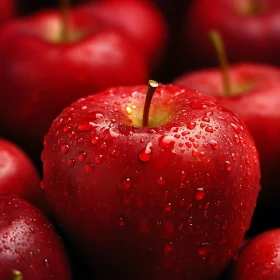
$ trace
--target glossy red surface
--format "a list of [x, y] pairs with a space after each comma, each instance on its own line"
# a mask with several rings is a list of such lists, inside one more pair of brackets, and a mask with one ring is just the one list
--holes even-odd
[[0, 195], [0, 214], [1, 218], [0, 229], [0, 276], [1, 280], [12, 280], [12, 270], [17, 270], [21, 272], [23, 279], [34, 279], [47, 280], [51, 279], [58, 280], [70, 280], [71, 276], [66, 255], [61, 241], [53, 227], [44, 217], [41, 212], [23, 200], [14, 196], [4, 195]]
[[243, 241], [244, 234], [249, 227], [259, 188], [259, 161], [255, 146], [246, 128], [231, 112], [217, 105], [213, 99], [191, 90], [169, 85], [160, 85], [153, 98], [150, 113], [150, 127], [141, 127], [142, 113], [147, 86], [113, 88], [78, 101], [67, 108], [57, 117], [45, 139], [45, 148], [42, 156], [44, 172], [43, 187], [61, 225], [75, 243], [87, 257], [102, 279], [118, 278], [131, 279], [214, 279], [222, 272]]

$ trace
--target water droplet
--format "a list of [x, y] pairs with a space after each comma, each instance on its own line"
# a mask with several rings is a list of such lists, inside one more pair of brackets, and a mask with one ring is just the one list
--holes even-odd
[[149, 161], [151, 158], [152, 152], [151, 147], [152, 149], [152, 142], [149, 142], [146, 147], [147, 148], [145, 148], [139, 152], [138, 157], [140, 161], [145, 162]]
[[215, 150], [217, 150], [219, 147], [218, 142], [215, 140], [210, 140], [209, 142], [211, 147]]
[[73, 167], [75, 164], [75, 160], [73, 159], [68, 159], [68, 165], [69, 167]]
[[122, 218], [118, 218], [118, 221], [117, 219], [118, 224], [120, 227], [124, 227], [125, 225], [124, 219]]
[[190, 104], [191, 108], [196, 109], [203, 109], [207, 108], [207, 105], [201, 102], [197, 101]]
[[132, 111], [130, 107], [128, 106], [126, 106], [125, 110], [128, 115], [131, 115], [132, 113]]
[[165, 253], [168, 253], [174, 250], [173, 249], [172, 243], [168, 243], [170, 244], [165, 244], [164, 249]]
[[93, 164], [89, 163], [85, 164], [85, 167], [84, 168], [87, 173], [89, 173], [93, 172], [94, 167]]
[[164, 136], [159, 139], [159, 144], [161, 148], [168, 148], [173, 149], [173, 148], [175, 144], [175, 140], [173, 136]]
[[192, 121], [191, 122], [187, 122], [187, 124], [186, 124], [188, 129], [194, 129], [196, 125], [196, 123]]
[[180, 203], [180, 206], [184, 206], [185, 202], [184, 198], [183, 200], [182, 198], [179, 203]]
[[189, 142], [185, 142], [185, 144], [187, 148], [191, 148], [192, 146], [193, 145]]
[[100, 164], [101, 162], [101, 158], [102, 160], [103, 155], [99, 155], [95, 157], [95, 162], [96, 164]]
[[225, 167], [227, 171], [231, 171], [232, 167], [230, 161], [225, 161]]
[[63, 154], [67, 154], [69, 150], [69, 145], [67, 144], [63, 144], [61, 147], [61, 151]]
[[239, 136], [236, 134], [234, 136], [234, 140], [238, 145], [240, 141], [240, 140]]
[[187, 176], [186, 172], [185, 171], [181, 171], [180, 177], [180, 181], [183, 182], [184, 182]]
[[206, 122], [210, 122], [210, 118], [206, 116], [205, 115], [202, 119], [202, 121]]
[[50, 267], [48, 259], [44, 259], [44, 262], [47, 269], [50, 269]]
[[206, 132], [213, 133], [213, 131], [214, 131], [212, 126], [207, 126], [205, 129]]
[[205, 192], [203, 188], [201, 187], [202, 188], [197, 188], [195, 194], [195, 199], [198, 200], [202, 200], [204, 198], [205, 194]]
[[124, 189], [129, 189], [131, 186], [131, 180], [128, 178], [124, 180], [122, 185]]
[[111, 151], [111, 155], [114, 156], [118, 156], [119, 155], [119, 151], [118, 151], [114, 149]]
[[193, 149], [192, 152], [192, 156], [195, 157], [199, 155], [199, 153], [197, 149]]
[[166, 210], [164, 211], [170, 212], [172, 210], [172, 206], [171, 203], [167, 203], [169, 204], [166, 204], [164, 208]]
[[198, 249], [198, 255], [201, 256], [206, 256], [212, 249], [212, 247], [210, 243], [202, 243], [200, 247]]
[[237, 159], [235, 154], [233, 152], [232, 154], [232, 160], [235, 161], [237, 160], [235, 159]]
[[81, 151], [80, 153], [79, 151], [78, 159], [81, 163], [82, 162], [85, 160], [86, 156], [86, 152]]
[[91, 139], [91, 143], [95, 145], [95, 143], [96, 145], [99, 139], [98, 137], [94, 137]]
[[41, 181], [40, 184], [41, 189], [43, 189], [44, 191], [45, 187], [43, 181]]
[[231, 123], [231, 125], [235, 132], [238, 134], [240, 133], [240, 127], [233, 123]]
[[69, 126], [65, 126], [63, 130], [65, 133], [69, 132], [70, 128]]
[[79, 124], [78, 127], [78, 131], [83, 132], [85, 132], [90, 130], [94, 127], [88, 122], [87, 123]]
[[161, 186], [165, 184], [165, 182], [163, 178], [161, 177], [160, 176], [157, 180], [157, 185]]

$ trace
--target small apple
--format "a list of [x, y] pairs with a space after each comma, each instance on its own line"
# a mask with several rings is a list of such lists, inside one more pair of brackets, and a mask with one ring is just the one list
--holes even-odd
[[23, 150], [19, 147], [13, 143], [0, 137], [0, 194], [6, 193], [7, 194], [15, 194], [26, 200], [32, 204], [36, 206], [42, 210], [46, 213], [47, 209], [46, 200], [43, 192], [40, 186], [40, 178], [38, 173], [34, 165], [31, 160]]
[[232, 267], [230, 273], [229, 279], [236, 280], [275, 280], [280, 279], [280, 229], [276, 229], [264, 232], [254, 238], [245, 245], [234, 262]]
[[102, 90], [110, 86], [135, 84], [146, 81], [148, 73], [148, 67], [144, 54], [126, 37], [116, 30], [106, 27], [93, 17], [86, 17], [76, 16], [74, 11], [68, 15], [67, 26], [62, 23], [62, 17], [59, 11], [50, 11], [36, 14], [32, 16], [16, 20], [4, 26], [0, 33], [0, 126], [8, 137], [15, 140], [27, 149], [32, 151], [38, 146], [37, 150], [41, 151], [43, 139], [54, 117], [66, 106], [78, 98]]
[[0, 226], [0, 280], [20, 279], [61, 280], [71, 280], [71, 276], [68, 261], [61, 240], [58, 236], [53, 227], [42, 214], [40, 211], [27, 202], [15, 196], [0, 194], [1, 221]]
[[[217, 29], [221, 34], [224, 39], [230, 63], [246, 61], [280, 65], [280, 1], [276, 0], [264, 0], [260, 1], [242, 0], [195, 0], [192, 4], [186, 11], [185, 21], [183, 24], [182, 38], [183, 42], [180, 56], [181, 60], [186, 57], [185, 67], [199, 67], [214, 66], [216, 63], [214, 51], [208, 39], [208, 34], [210, 30]], [[184, 56], [185, 52], [189, 56]]]
[[137, 44], [145, 54], [150, 62], [150, 66], [153, 68], [161, 62], [166, 48], [168, 32], [167, 25], [165, 19], [158, 8], [150, 1], [126, 1], [103, 1], [83, 4], [79, 8], [83, 16], [95, 17], [101, 20], [105, 24], [121, 30]]
[[90, 263], [101, 279], [215, 279], [224, 269], [241, 244], [250, 222], [260, 187], [259, 182], [260, 177], [258, 155], [253, 141], [245, 126], [231, 112], [216, 104], [216, 100], [189, 89], [171, 85], [159, 85], [154, 81], [150, 81], [146, 98], [147, 86], [115, 87], [79, 100], [63, 110], [54, 121], [45, 139], [45, 147], [43, 153], [43, 187], [60, 225]]
[[215, 68], [207, 69], [185, 74], [175, 80], [174, 84], [195, 89], [216, 98], [221, 105], [235, 113], [242, 120], [246, 123], [252, 135], [257, 147], [260, 157], [262, 179], [261, 180], [262, 189], [260, 193], [260, 202], [269, 206], [278, 207], [280, 194], [278, 186], [280, 182], [279, 164], [280, 158], [280, 147], [278, 141], [280, 134], [280, 69], [269, 65], [246, 63], [232, 65], [228, 68], [230, 80], [231, 93], [227, 95], [224, 85], [221, 72], [219, 68]]

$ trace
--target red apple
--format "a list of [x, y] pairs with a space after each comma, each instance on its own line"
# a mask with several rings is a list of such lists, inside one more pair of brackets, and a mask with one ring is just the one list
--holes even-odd
[[14, 0], [0, 0], [0, 25], [1, 25], [10, 19], [15, 15], [15, 5]]
[[233, 65], [228, 69], [233, 93], [230, 97], [226, 95], [223, 88], [223, 82], [220, 69], [216, 68], [198, 71], [193, 73], [187, 73], [174, 81], [175, 84], [192, 88], [200, 91], [217, 98], [220, 104], [233, 112], [246, 123], [252, 135], [257, 147], [260, 156], [262, 180], [262, 189], [260, 199], [268, 205], [278, 207], [280, 192], [278, 186], [280, 182], [279, 164], [280, 158], [280, 148], [279, 144], [280, 130], [280, 69], [267, 65], [252, 64], [244, 63]]
[[7, 140], [0, 138], [0, 194], [6, 193], [7, 194], [15, 194], [35, 205], [41, 209], [47, 212], [46, 200], [43, 192], [40, 186], [40, 178], [36, 169], [30, 158], [26, 155], [24, 151], [13, 143]]
[[97, 17], [103, 22], [109, 25], [124, 31], [143, 51], [146, 55], [153, 69], [155, 65], [160, 62], [163, 57], [164, 52], [167, 42], [167, 25], [163, 16], [158, 8], [150, 1], [130, 1], [126, 0], [124, 1], [105, 1], [98, 3], [90, 3], [82, 5], [79, 9], [82, 13], [82, 16]]
[[[190, 65], [203, 67], [211, 65], [215, 65], [216, 60], [212, 45], [208, 38], [208, 34], [211, 29], [217, 29], [222, 35], [228, 53], [229, 61], [233, 62], [250, 61], [280, 65], [280, 1], [276, 0], [264, 0], [260, 1], [242, 0], [196, 0], [186, 12], [185, 21], [183, 25], [183, 33], [182, 35], [184, 43], [180, 58], [187, 57], [185, 66], [190, 68]], [[189, 56], [183, 56], [186, 52]]]
[[62, 227], [91, 263], [98, 273], [101, 279], [214, 279], [220, 274], [243, 241], [244, 234], [249, 227], [259, 188], [259, 163], [256, 148], [245, 126], [229, 111], [220, 106], [211, 98], [191, 90], [171, 85], [160, 85], [156, 91], [152, 102], [149, 117], [149, 126], [143, 126], [142, 114], [147, 86], [116, 87], [79, 100], [63, 110], [53, 123], [45, 139], [45, 146], [43, 154], [43, 166], [44, 172], [43, 187]]
[[[71, 278], [67, 257], [62, 244], [61, 240], [58, 236], [53, 227], [45, 218], [40, 211], [25, 201], [15, 196], [7, 195], [0, 195], [1, 222], [0, 225], [0, 279], [3, 280], [20, 279], [61, 280], [70, 280]], [[13, 278], [13, 275], [20, 274], [23, 278]]]
[[275, 280], [280, 279], [280, 229], [275, 229], [263, 233], [259, 235], [247, 243], [240, 253], [235, 261], [231, 270], [230, 279], [235, 280]]
[[76, 16], [74, 12], [70, 14], [69, 23], [70, 37], [67, 42], [62, 40], [62, 30], [61, 17], [59, 12], [43, 12], [33, 16], [17, 20], [6, 25], [0, 32], [0, 86], [1, 90], [0, 97], [0, 126], [9, 135], [21, 142], [25, 141], [25, 146], [30, 145], [33, 150], [36, 143], [42, 143], [43, 137], [55, 116], [66, 106], [78, 98], [104, 89], [113, 85], [132, 84], [146, 81], [148, 73], [147, 66], [144, 56], [133, 43], [118, 31], [105, 27], [92, 17], [86, 17]]

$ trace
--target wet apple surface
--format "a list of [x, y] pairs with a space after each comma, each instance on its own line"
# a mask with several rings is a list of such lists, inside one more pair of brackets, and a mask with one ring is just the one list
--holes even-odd
[[211, 98], [189, 89], [168, 85], [160, 85], [156, 90], [150, 107], [149, 126], [141, 126], [147, 86], [113, 88], [77, 101], [63, 111], [54, 121], [45, 139], [45, 148], [42, 156], [44, 172], [43, 186], [48, 199], [56, 213], [59, 223], [72, 240], [88, 258], [102, 280], [116, 275], [128, 279], [178, 279], [208, 279], [216, 277], [221, 273], [242, 242], [250, 222], [259, 190], [259, 162], [255, 146], [246, 128], [232, 113], [220, 106]]

